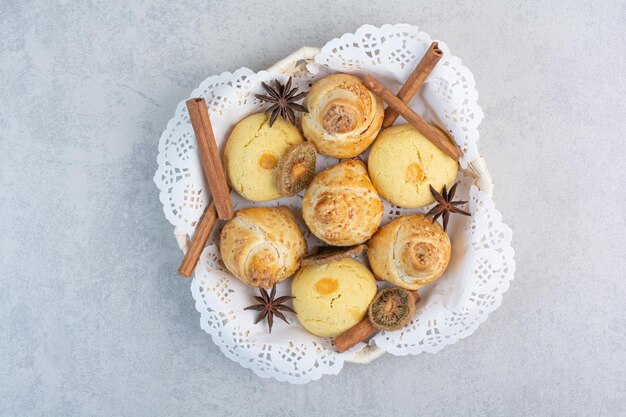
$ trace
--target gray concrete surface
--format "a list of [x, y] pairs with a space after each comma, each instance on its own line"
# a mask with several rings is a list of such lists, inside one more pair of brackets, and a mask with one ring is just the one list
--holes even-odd
[[[0, 415], [9, 416], [473, 416], [626, 416], [626, 285], [624, 124], [626, 8], [624, 1], [423, 2], [351, 1], [224, 2], [210, 1], [0, 1]], [[513, 230], [518, 274], [502, 305], [473, 336], [432, 356], [384, 357], [368, 366], [347, 365], [341, 373], [303, 387], [262, 379], [224, 357], [199, 327], [187, 281], [178, 278], [175, 271], [181, 258], [152, 181], [159, 136], [178, 103], [208, 75], [245, 66], [261, 70], [303, 44], [316, 45], [366, 23], [380, 24], [388, 22], [412, 22], [446, 43], [474, 71], [486, 118], [482, 124], [480, 145], [496, 181], [496, 202]]]

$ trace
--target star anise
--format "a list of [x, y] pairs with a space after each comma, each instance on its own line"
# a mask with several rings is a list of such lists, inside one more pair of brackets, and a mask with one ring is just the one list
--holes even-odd
[[295, 102], [306, 96], [307, 92], [303, 92], [296, 94], [298, 88], [291, 89], [292, 77], [290, 77], [285, 85], [281, 84], [279, 81], [275, 81], [275, 89], [262, 81], [262, 85], [268, 95], [254, 94], [257, 99], [273, 104], [265, 111], [266, 114], [271, 112], [270, 122], [270, 127], [273, 125], [278, 115], [295, 125], [295, 111], [308, 112], [307, 108]]
[[458, 182], [453, 185], [448, 192], [445, 184], [441, 194], [438, 192], [430, 185], [430, 190], [437, 203], [425, 216], [433, 216], [433, 223], [441, 216], [443, 216], [443, 229], [446, 230], [451, 212], [469, 216], [471, 214], [455, 206], [466, 204], [468, 201], [452, 201], [458, 184]]
[[289, 323], [281, 311], [287, 311], [295, 313], [293, 309], [283, 303], [290, 299], [295, 298], [291, 296], [284, 296], [276, 298], [276, 285], [274, 285], [269, 295], [265, 289], [261, 288], [259, 290], [261, 296], [257, 296], [253, 297], [260, 303], [249, 306], [243, 310], [251, 310], [260, 311], [254, 323], [255, 324], [266, 318], [269, 326], [269, 333], [271, 333], [274, 315], [281, 319], [288, 324]]

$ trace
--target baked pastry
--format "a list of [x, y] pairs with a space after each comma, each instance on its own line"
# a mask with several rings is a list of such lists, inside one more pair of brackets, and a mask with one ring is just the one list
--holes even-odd
[[300, 260], [307, 252], [306, 242], [291, 211], [285, 206], [274, 208], [257, 207], [239, 210], [231, 220], [227, 222], [221, 232], [220, 239], [220, 254], [227, 269], [236, 277], [249, 286], [268, 288], [292, 275], [299, 268]]
[[303, 142], [304, 138], [295, 126], [281, 118], [277, 118], [271, 128], [269, 124], [269, 115], [258, 113], [242, 119], [234, 128], [227, 142], [224, 152], [225, 165], [229, 182], [233, 189], [246, 199], [254, 201], [267, 201], [279, 198], [281, 194], [278, 187], [277, 179], [279, 162], [284, 155], [291, 146]]
[[358, 160], [347, 160], [333, 166], [317, 174], [311, 182], [305, 192], [302, 205], [303, 218], [313, 234], [326, 243], [336, 246], [348, 246], [362, 243], [371, 237], [378, 228], [382, 219], [383, 211], [383, 204], [368, 176], [365, 164]]
[[458, 166], [456, 161], [445, 154], [411, 125], [403, 124], [384, 129], [378, 136], [371, 149], [368, 161], [368, 168], [370, 177], [374, 185], [382, 197], [399, 206], [409, 208], [414, 208], [432, 204], [435, 200], [430, 191], [429, 184], [440, 192], [446, 184], [449, 189], [457, 176]]
[[305, 103], [309, 112], [302, 115], [302, 127], [304, 135], [315, 144], [319, 153], [338, 158], [351, 158], [360, 154], [373, 142], [381, 127], [384, 115], [383, 102], [363, 84], [358, 77], [347, 74], [333, 74], [319, 80], [310, 88]]
[[395, 285], [410, 290], [416, 290], [440, 277], [445, 270], [450, 260], [451, 248], [449, 237], [438, 223], [432, 223], [431, 220], [422, 215], [401, 216], [382, 227], [381, 227], [368, 243], [368, 258], [373, 272], [377, 279], [389, 281]]
[[311, 265], [301, 268], [293, 279], [291, 290], [294, 297], [293, 305], [300, 323], [310, 332], [321, 337], [335, 337], [347, 330], [362, 320], [367, 314], [369, 304], [376, 294], [376, 282], [371, 272], [361, 263], [351, 258], [346, 258], [329, 264], [319, 265]]

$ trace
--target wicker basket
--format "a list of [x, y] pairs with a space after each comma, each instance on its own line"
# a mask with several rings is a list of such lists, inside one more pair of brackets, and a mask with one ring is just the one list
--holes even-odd
[[[289, 76], [299, 76], [304, 75], [308, 71], [306, 65], [314, 62], [315, 57], [321, 50], [315, 47], [303, 47], [271, 66], [267, 71], [272, 73], [283, 74]], [[484, 158], [478, 154], [478, 158], [468, 164], [469, 172], [474, 179], [474, 184], [482, 191], [492, 196], [494, 187], [491, 176], [487, 168]], [[368, 363], [383, 355], [386, 350], [374, 345], [368, 345], [357, 353], [349, 362], [364, 364]], [[186, 252], [189, 241], [188, 235], [176, 229], [174, 233], [179, 246], [183, 252]]]

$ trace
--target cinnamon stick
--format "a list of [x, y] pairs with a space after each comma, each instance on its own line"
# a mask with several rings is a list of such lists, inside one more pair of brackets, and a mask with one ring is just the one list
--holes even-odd
[[[366, 340], [380, 330], [373, 326], [368, 317], [365, 317], [364, 319], [348, 330], [333, 340], [332, 343], [336, 348], [339, 353], [343, 353], [359, 343]], [[416, 292], [411, 292], [412, 295], [416, 304], [420, 301], [420, 295]]]
[[379, 330], [372, 325], [368, 317], [367, 317], [333, 340], [332, 343], [336, 348], [339, 353], [343, 353], [362, 341], [366, 340], [379, 331]]
[[196, 266], [202, 252], [218, 218], [215, 202], [211, 201], [205, 210], [196, 227], [196, 229], [187, 251], [181, 264], [178, 270], [179, 274], [187, 278], [191, 276]]
[[365, 75], [363, 79], [364, 84], [375, 93], [409, 123], [412, 125], [443, 152], [452, 158], [458, 160], [462, 154], [462, 151], [446, 137], [429, 124], [410, 108], [410, 107], [397, 97], [381, 83], [370, 75]]
[[234, 212], [230, 198], [229, 189], [213, 131], [205, 101], [203, 98], [193, 98], [186, 101], [187, 106], [190, 118], [196, 138], [200, 157], [207, 182], [209, 186], [219, 219], [228, 220], [234, 216]]
[[[443, 53], [438, 47], [438, 42], [433, 42], [430, 46], [421, 60], [397, 94], [397, 97], [405, 103], [408, 103], [419, 90], [421, 86], [443, 55]], [[392, 107], [388, 106], [385, 111], [382, 127], [386, 128], [392, 125], [399, 115]]]

